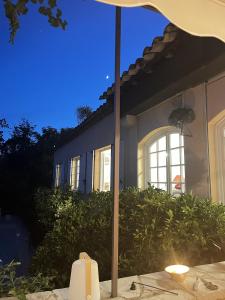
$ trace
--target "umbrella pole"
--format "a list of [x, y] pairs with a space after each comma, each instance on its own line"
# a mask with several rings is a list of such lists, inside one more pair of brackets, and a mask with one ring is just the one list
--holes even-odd
[[113, 227], [112, 250], [112, 284], [111, 289], [112, 297], [117, 297], [118, 285], [118, 258], [119, 236], [119, 169], [120, 147], [120, 59], [121, 37], [121, 8], [116, 6], [116, 21], [115, 52], [115, 80], [114, 103], [114, 157], [113, 188], [114, 201], [113, 208]]

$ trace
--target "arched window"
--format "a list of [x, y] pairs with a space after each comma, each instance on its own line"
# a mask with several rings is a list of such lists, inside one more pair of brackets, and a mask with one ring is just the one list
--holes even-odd
[[179, 194], [185, 192], [185, 171], [184, 148], [184, 144], [183, 137], [180, 133], [172, 131], [159, 135], [153, 136], [146, 144], [145, 150], [146, 154], [145, 167], [145, 182], [146, 186], [150, 184], [155, 187], [169, 192], [172, 194]]

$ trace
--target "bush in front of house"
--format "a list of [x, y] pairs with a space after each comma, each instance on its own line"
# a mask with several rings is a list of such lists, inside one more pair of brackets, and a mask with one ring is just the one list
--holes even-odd
[[[75, 260], [79, 258], [79, 253], [85, 251], [99, 262], [99, 267], [101, 271], [103, 278], [108, 276], [111, 262], [111, 239], [112, 195], [108, 192], [94, 192], [87, 196], [76, 193], [72, 193], [68, 190], [63, 191], [57, 190], [53, 190], [50, 194], [49, 190], [39, 190], [36, 196], [36, 201], [37, 213], [39, 216], [39, 222], [44, 224], [47, 228], [52, 228], [46, 235], [42, 244], [38, 248], [34, 257], [31, 269], [32, 273], [40, 272], [44, 274], [52, 274], [56, 279], [56, 287], [64, 287], [68, 285], [72, 263]], [[47, 211], [44, 212], [44, 199], [46, 202]], [[53, 202], [56, 198], [57, 205]], [[49, 211], [50, 218], [47, 216]]]
[[[182, 263], [190, 265], [196, 265], [225, 260], [225, 206], [213, 203], [209, 200], [189, 195], [182, 195], [178, 197], [174, 197], [165, 192], [150, 187], [142, 192], [134, 187], [120, 192], [120, 262], [119, 267], [120, 277], [136, 274], [143, 274], [162, 270], [166, 265], [174, 263]], [[99, 263], [100, 280], [110, 279], [111, 265], [112, 225], [112, 194], [108, 192], [94, 192], [85, 197], [79, 194], [71, 195], [71, 192], [48, 191], [45, 198], [43, 194], [41, 199], [45, 199], [47, 205], [49, 198], [53, 199], [52, 193], [62, 193], [62, 200], [50, 210], [52, 213], [50, 230], [46, 235], [42, 244], [38, 249], [33, 259], [32, 268], [33, 272], [39, 272], [49, 276], [55, 276], [55, 283], [58, 288], [68, 286], [72, 262], [78, 258], [80, 252], [85, 251]]]
[[44, 291], [51, 290], [53, 286], [52, 283], [53, 277], [45, 277], [40, 273], [35, 276], [31, 277], [17, 276], [16, 271], [17, 267], [21, 264], [18, 262], [12, 261], [6, 265], [0, 266], [0, 298], [7, 297], [15, 297], [19, 300], [26, 300], [26, 295], [32, 293]]

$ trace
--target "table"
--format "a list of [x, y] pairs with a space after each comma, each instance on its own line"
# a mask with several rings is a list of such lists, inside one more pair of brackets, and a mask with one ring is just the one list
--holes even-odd
[[[148, 300], [202, 300], [225, 300], [225, 261], [212, 264], [198, 266], [191, 268], [185, 279], [182, 283], [179, 283], [174, 280], [164, 271], [144, 275], [121, 278], [118, 281], [118, 296], [115, 300], [135, 300], [139, 299]], [[33, 294], [27, 296], [27, 300], [68, 300], [68, 288], [63, 289], [57, 289], [50, 292], [46, 292]], [[110, 298], [111, 294], [111, 281], [100, 282], [101, 298], [102, 300], [106, 300]], [[156, 290], [152, 288], [144, 288], [138, 285], [135, 291], [131, 291], [130, 288], [133, 281], [151, 285], [160, 288], [165, 289], [178, 294], [179, 295], [173, 295], [169, 293]], [[218, 286], [218, 289], [213, 291], [206, 288], [204, 282], [212, 282], [213, 284]], [[192, 289], [197, 277], [199, 278], [198, 282], [199, 282], [197, 291]]]
[[[191, 268], [184, 281], [180, 283], [171, 278], [165, 271], [143, 275], [124, 278], [119, 279], [118, 286], [118, 298], [123, 299], [142, 299], [161, 300], [176, 299], [191, 300], [195, 299], [202, 300], [225, 300], [225, 261], [213, 264], [198, 266]], [[101, 293], [102, 299], [110, 299], [111, 281], [101, 282]], [[179, 294], [174, 296], [173, 294], [157, 290], [152, 288], [136, 285], [136, 291], [131, 291], [130, 287], [133, 281], [150, 285]], [[209, 290], [206, 286], [208, 281], [210, 282], [219, 288], [216, 290]], [[197, 290], [193, 290], [194, 284]]]

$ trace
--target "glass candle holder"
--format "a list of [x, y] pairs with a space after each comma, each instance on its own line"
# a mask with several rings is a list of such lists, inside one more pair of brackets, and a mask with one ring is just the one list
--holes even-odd
[[181, 282], [184, 281], [185, 278], [190, 269], [189, 268], [188, 266], [182, 265], [172, 265], [167, 267], [166, 266], [165, 270], [171, 277], [172, 278], [177, 281]]

